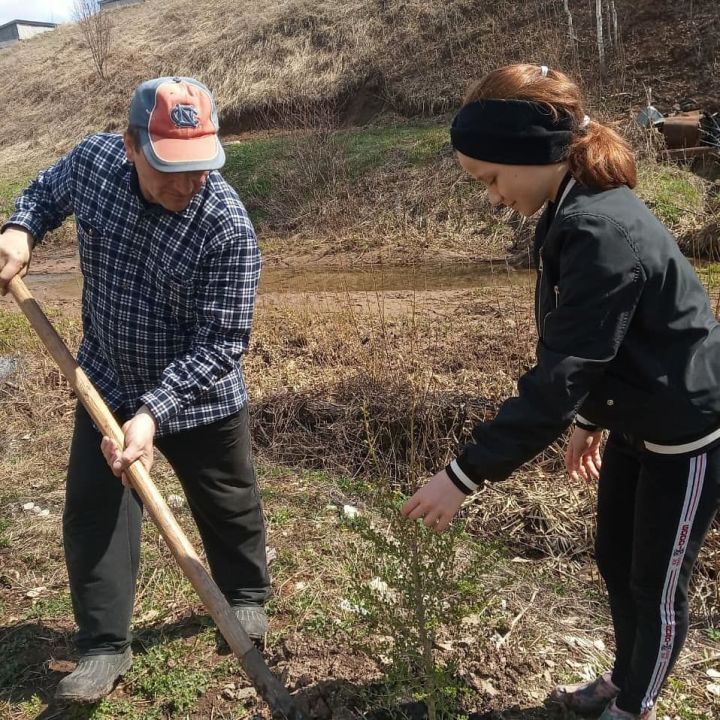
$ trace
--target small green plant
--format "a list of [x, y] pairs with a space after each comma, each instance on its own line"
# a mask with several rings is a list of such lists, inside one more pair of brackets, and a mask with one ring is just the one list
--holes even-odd
[[671, 228], [677, 227], [683, 223], [687, 223], [702, 212], [703, 196], [699, 180], [689, 172], [685, 172], [677, 168], [658, 164], [646, 164], [639, 167], [639, 194], [645, 199], [649, 206], [662, 222]]
[[11, 522], [8, 518], [4, 518], [0, 517], [0, 549], [4, 548], [8, 548], [11, 546], [11, 542], [9, 534], [9, 530], [11, 526]]
[[347, 521], [365, 546], [367, 561], [362, 573], [354, 573], [350, 604], [360, 622], [367, 626], [369, 641], [362, 648], [378, 662], [386, 677], [388, 692], [394, 702], [412, 698], [426, 704], [429, 720], [458, 717], [469, 690], [457, 675], [455, 642], [459, 637], [463, 618], [471, 615], [482, 616], [487, 605], [480, 577], [487, 569], [492, 554], [468, 538], [460, 521], [443, 535], [427, 530], [421, 522], [407, 521], [399, 512], [404, 497], [399, 493], [379, 492], [369, 510]]
[[32, 627], [25, 625], [21, 625], [16, 629], [12, 629], [0, 638], [0, 656], [2, 660], [0, 664], [0, 691], [6, 692], [21, 684], [31, 671], [26, 658], [27, 651], [34, 641], [36, 633]]
[[292, 518], [292, 513], [291, 509], [286, 507], [287, 508], [280, 508], [273, 512], [268, 514], [268, 525], [274, 525], [281, 527], [288, 524]]
[[27, 351], [37, 347], [30, 324], [22, 313], [8, 309], [3, 309], [0, 313], [0, 354], [8, 354], [15, 353], [19, 351]]
[[0, 179], [0, 216], [8, 217], [14, 211], [16, 198], [17, 198], [30, 181], [30, 177], [22, 176], [23, 177], [10, 179], [6, 178]]
[[21, 711], [29, 718], [34, 718], [42, 712], [43, 704], [39, 696], [34, 694], [30, 699], [19, 704]]
[[135, 704], [131, 701], [126, 699], [116, 700], [105, 698], [95, 705], [85, 706], [78, 705], [67, 708], [63, 717], [67, 720], [113, 720], [117, 719], [128, 720], [160, 720], [163, 716], [162, 711], [158, 708]]
[[71, 616], [72, 610], [71, 599], [69, 594], [63, 594], [63, 595], [40, 599], [34, 601], [31, 608], [27, 614], [28, 618], [43, 620], [55, 618], [62, 618]]
[[138, 654], [130, 671], [126, 677], [126, 681], [132, 688], [134, 692], [158, 704], [165, 710], [171, 713], [184, 711], [191, 707], [206, 689], [211, 678], [211, 673], [186, 656], [188, 649], [181, 640], [154, 645], [143, 654]]

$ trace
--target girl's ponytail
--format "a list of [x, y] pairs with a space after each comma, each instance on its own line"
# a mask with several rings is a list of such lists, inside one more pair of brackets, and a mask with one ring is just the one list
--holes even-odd
[[629, 144], [616, 132], [608, 126], [593, 120], [587, 121], [582, 93], [579, 87], [564, 73], [547, 67], [528, 64], [515, 64], [496, 69], [471, 86], [464, 99], [464, 106], [482, 99], [523, 100], [545, 105], [556, 116], [564, 115], [574, 120], [573, 136], [567, 158], [571, 171], [578, 181], [590, 187], [602, 189], [623, 185], [633, 188], [636, 184], [636, 168], [634, 156]]
[[637, 181], [635, 159], [629, 143], [610, 127], [591, 120], [575, 137], [570, 147], [568, 159], [571, 173], [581, 183], [590, 187], [605, 188], [623, 185], [634, 188]]

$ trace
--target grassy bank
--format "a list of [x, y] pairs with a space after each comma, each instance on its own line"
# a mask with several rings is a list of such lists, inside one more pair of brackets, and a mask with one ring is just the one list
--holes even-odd
[[[418, 698], [388, 693], [389, 667], [368, 651], [387, 634], [372, 630], [358, 600], [358, 582], [372, 588], [381, 556], [369, 549], [342, 508], [348, 504], [384, 528], [387, 516], [377, 502], [377, 488], [383, 484], [410, 489], [429, 469], [440, 466], [466, 437], [474, 419], [492, 414], [532, 358], [531, 288], [499, 278], [486, 288], [472, 291], [394, 292], [376, 292], [262, 297], [247, 373], [253, 396], [253, 429], [267, 522], [274, 593], [266, 658], [315, 718], [360, 718], [390, 703], [408, 703]], [[481, 574], [466, 589], [478, 602], [464, 613], [457, 636], [440, 627], [439, 658], [457, 668], [451, 692], [464, 713], [496, 711], [516, 720], [549, 720], [557, 715], [542, 702], [553, 683], [589, 677], [607, 665], [611, 656], [610, 626], [602, 588], [592, 563], [594, 488], [565, 480], [557, 446], [526, 467], [511, 481], [485, 489], [465, 508], [458, 553], [482, 553]], [[0, 632], [0, 716], [15, 720], [55, 716], [46, 705], [59, 678], [73, 667], [72, 620], [60, 540], [64, 477], [73, 403], [67, 387], [17, 314], [5, 304], [0, 311], [0, 353], [20, 356], [21, 370], [1, 385], [5, 421], [0, 436]], [[135, 666], [108, 700], [63, 718], [267, 718], [267, 713], [230, 657], [218, 653], [213, 627], [149, 521], [143, 530], [143, 561], [135, 612]], [[699, 561], [689, 645], [663, 698], [661, 714], [688, 720], [710, 720], [720, 711], [711, 676], [720, 661], [716, 565], [720, 542], [715, 530]], [[55, 321], [74, 348], [80, 338], [77, 310], [51, 306]], [[164, 495], [182, 494], [167, 465], [161, 459], [152, 474]], [[189, 511], [185, 505], [176, 511], [181, 524], [199, 547]], [[49, 512], [45, 515], [23, 508], [30, 502]]]
[[[226, 144], [227, 163], [223, 173], [247, 206], [262, 243], [266, 261], [283, 263], [314, 262], [354, 265], [383, 263], [402, 264], [420, 261], [465, 261], [508, 258], [526, 268], [533, 224], [508, 211], [492, 211], [479, 184], [464, 176], [451, 154], [446, 122], [346, 130], [317, 129]], [[662, 164], [640, 152], [638, 194], [677, 237], [683, 251], [694, 257], [717, 260], [720, 238], [720, 187], [682, 166]], [[28, 169], [0, 181], [0, 220], [11, 212], [14, 199], [36, 171]], [[74, 243], [74, 230], [71, 221], [49, 236], [47, 245], [66, 246]]]

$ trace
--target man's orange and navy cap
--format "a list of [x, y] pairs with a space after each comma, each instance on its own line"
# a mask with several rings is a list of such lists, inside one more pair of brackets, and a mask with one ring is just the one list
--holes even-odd
[[154, 169], [163, 172], [203, 171], [218, 169], [224, 165], [225, 155], [218, 138], [219, 123], [214, 99], [206, 86], [193, 78], [183, 77], [163, 77], [147, 81], [138, 86], [131, 101], [129, 117], [129, 125], [139, 131], [140, 139], [145, 158]]

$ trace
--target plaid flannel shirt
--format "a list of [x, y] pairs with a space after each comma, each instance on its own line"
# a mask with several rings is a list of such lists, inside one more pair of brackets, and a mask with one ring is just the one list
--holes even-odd
[[252, 224], [238, 196], [216, 171], [209, 174], [206, 184], [184, 212], [172, 213], [143, 200], [134, 168], [127, 161], [121, 136], [99, 133], [84, 140], [56, 164], [41, 173], [16, 202], [16, 211], [5, 223], [23, 226], [38, 243], [48, 230], [58, 227], [69, 214], [75, 214], [84, 285], [82, 298], [83, 336], [77, 360], [110, 407], [123, 417], [130, 416], [144, 403], [158, 422], [158, 435], [175, 432], [219, 420], [241, 409], [247, 400], [241, 358], [248, 346], [260, 267], [260, 257]]

